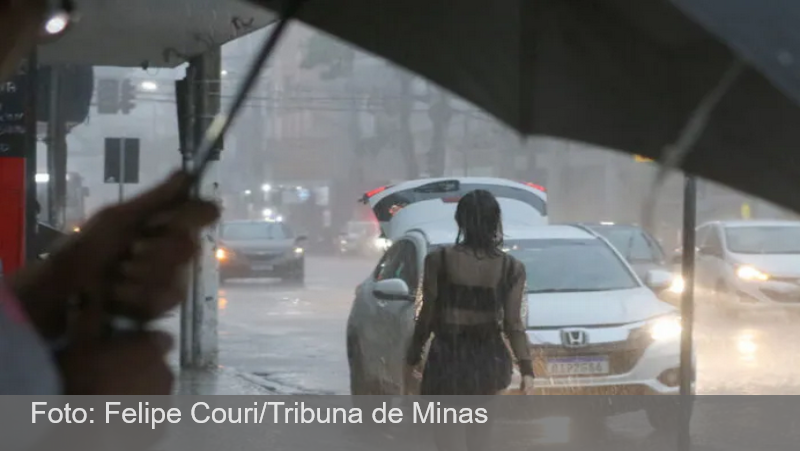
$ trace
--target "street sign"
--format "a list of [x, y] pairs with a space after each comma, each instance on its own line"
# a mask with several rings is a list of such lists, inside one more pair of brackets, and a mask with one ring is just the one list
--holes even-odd
[[137, 138], [105, 138], [105, 154], [104, 177], [105, 183], [115, 183], [135, 184], [139, 182], [140, 140]]
[[0, 82], [0, 157], [13, 157], [20, 158], [25, 157], [27, 124], [26, 117], [26, 90], [27, 76], [25, 72], [21, 71], [9, 81]]

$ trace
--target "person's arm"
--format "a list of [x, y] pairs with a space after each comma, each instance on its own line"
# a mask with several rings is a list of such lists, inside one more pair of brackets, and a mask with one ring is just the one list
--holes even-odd
[[421, 309], [415, 325], [415, 329], [406, 359], [409, 365], [415, 365], [420, 362], [424, 348], [432, 332], [432, 327], [434, 316], [434, 305], [437, 300], [438, 290], [438, 276], [440, 271], [441, 259], [441, 252], [435, 252], [427, 256], [425, 260], [422, 290], [423, 301]]
[[516, 260], [512, 259], [511, 271], [512, 271], [508, 296], [504, 304], [504, 330], [514, 354], [518, 362], [520, 373], [524, 376], [534, 376], [533, 367], [526, 332], [526, 319], [522, 317], [524, 316], [523, 308], [525, 295], [526, 277], [525, 266]]

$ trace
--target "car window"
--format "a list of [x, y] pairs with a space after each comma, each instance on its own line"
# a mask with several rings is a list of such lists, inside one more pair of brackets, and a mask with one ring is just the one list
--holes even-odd
[[635, 231], [632, 235], [629, 250], [627, 256], [631, 261], [654, 262], [658, 260], [648, 241], [641, 232]]
[[283, 238], [288, 239], [294, 238], [294, 232], [287, 225], [283, 224], [282, 223], [281, 230], [283, 234]]
[[412, 291], [418, 286], [419, 271], [417, 261], [417, 252], [415, 246], [410, 241], [402, 240], [392, 246], [381, 261], [376, 269], [375, 276], [375, 280], [382, 280], [396, 278], [403, 279]]
[[650, 242], [640, 230], [632, 228], [601, 228], [598, 232], [602, 235], [627, 259], [631, 261], [646, 262], [653, 262], [661, 260], [652, 246]]
[[639, 284], [627, 266], [602, 240], [592, 239], [556, 239], [552, 240], [527, 240], [510, 243], [511, 247], [509, 253], [521, 261], [526, 267], [528, 291], [532, 293], [600, 291], [618, 290], [636, 288]]
[[224, 224], [221, 231], [221, 235], [223, 239], [232, 240], [258, 240], [285, 239], [286, 235], [282, 224], [267, 222], [258, 222], [246, 223], [232, 223]]
[[800, 254], [800, 226], [750, 226], [746, 227], [729, 227], [725, 229], [727, 246], [730, 252], [748, 254]]
[[383, 255], [375, 269], [373, 276], [374, 280], [377, 281], [383, 280], [391, 278], [392, 271], [396, 263], [402, 242], [398, 242], [389, 248], [387, 252]]
[[643, 233], [644, 237], [648, 243], [652, 253], [656, 262], [662, 262], [666, 260], [665, 255], [662, 247], [659, 241], [647, 233]]

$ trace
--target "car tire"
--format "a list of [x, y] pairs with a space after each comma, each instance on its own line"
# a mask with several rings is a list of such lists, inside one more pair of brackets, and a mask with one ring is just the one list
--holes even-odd
[[[664, 397], [646, 407], [645, 412], [648, 422], [657, 433], [666, 436], [675, 436], [680, 430], [682, 421], [681, 416], [681, 404], [676, 396], [673, 402], [667, 402], [668, 398]], [[693, 410], [693, 402], [690, 401], [688, 416], [690, 421]]]

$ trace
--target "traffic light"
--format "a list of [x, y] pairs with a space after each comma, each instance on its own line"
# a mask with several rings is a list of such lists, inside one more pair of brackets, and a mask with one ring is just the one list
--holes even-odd
[[119, 80], [113, 79], [100, 79], [97, 83], [97, 91], [96, 93], [98, 114], [117, 114], [120, 108], [120, 85]]
[[135, 107], [136, 92], [136, 88], [129, 79], [125, 79], [122, 83], [121, 90], [120, 111], [124, 114], [129, 114], [131, 110]]

